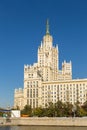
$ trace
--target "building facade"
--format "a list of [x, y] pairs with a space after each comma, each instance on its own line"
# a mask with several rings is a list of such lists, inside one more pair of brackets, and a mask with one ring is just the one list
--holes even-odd
[[24, 65], [24, 88], [22, 89], [16, 89], [14, 93], [14, 107], [15, 107], [19, 106], [21, 110], [27, 103], [27, 105], [31, 105], [32, 108], [40, 107], [40, 106], [44, 107], [50, 102], [56, 103], [59, 99], [60, 100], [63, 102], [69, 102], [73, 104], [78, 101], [79, 101], [81, 105], [87, 100], [87, 79], [72, 79], [72, 65], [71, 61], [69, 62], [64, 61], [62, 64], [62, 68], [60, 71], [59, 66], [59, 54], [58, 45], [54, 46], [53, 45], [53, 38], [50, 34], [49, 27], [49, 23], [47, 20], [46, 27], [46, 33], [42, 40], [40, 45], [38, 48], [38, 54], [37, 63], [35, 63], [31, 66], [32, 65]]

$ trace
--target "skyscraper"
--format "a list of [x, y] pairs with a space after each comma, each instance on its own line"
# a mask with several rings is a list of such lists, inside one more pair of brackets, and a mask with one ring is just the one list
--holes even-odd
[[47, 19], [46, 26], [46, 34], [44, 35], [40, 45], [38, 48], [38, 59], [36, 64], [35, 62], [32, 66], [30, 65], [24, 65], [24, 88], [22, 89], [17, 89], [15, 90], [14, 99], [14, 107], [15, 107], [19, 106], [21, 110], [27, 103], [27, 105], [31, 105], [32, 108], [38, 107], [40, 106], [45, 107], [47, 103], [52, 102], [54, 103], [60, 100], [63, 102], [69, 102], [73, 104], [79, 100], [80, 103], [83, 104], [83, 102], [87, 100], [87, 79], [73, 80], [72, 79], [72, 65], [71, 61], [67, 63], [65, 60], [62, 64], [62, 68], [63, 69], [59, 70], [59, 54], [58, 45], [54, 46], [53, 45], [53, 38], [50, 34], [49, 22]]

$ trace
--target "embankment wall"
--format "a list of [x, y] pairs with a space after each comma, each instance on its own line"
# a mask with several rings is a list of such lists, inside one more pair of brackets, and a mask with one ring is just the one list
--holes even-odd
[[53, 126], [87, 126], [87, 117], [77, 118], [79, 117], [71, 118], [66, 118], [60, 117], [62, 118], [56, 118], [42, 117], [23, 117], [19, 118], [11, 118], [8, 120], [4, 118], [0, 118], [0, 124], [7, 125], [41, 125], [45, 126], [43, 125], [50, 126], [52, 125]]

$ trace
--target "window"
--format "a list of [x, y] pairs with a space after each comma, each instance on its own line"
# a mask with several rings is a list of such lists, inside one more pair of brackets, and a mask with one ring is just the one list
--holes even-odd
[[33, 89], [33, 97], [35, 97], [35, 89]]
[[32, 89], [30, 89], [30, 96], [32, 99]]
[[29, 97], [29, 89], [27, 89], [27, 97]]
[[32, 107], [32, 99], [30, 99], [30, 104]]
[[27, 105], [29, 105], [29, 99], [27, 99]]
[[48, 86], [48, 89], [50, 89], [50, 86]]
[[29, 88], [29, 85], [26, 86]]
[[36, 89], [36, 97], [38, 97], [38, 89]]

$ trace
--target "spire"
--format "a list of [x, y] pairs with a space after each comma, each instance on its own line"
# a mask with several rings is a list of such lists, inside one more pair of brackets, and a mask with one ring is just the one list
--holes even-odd
[[47, 18], [46, 27], [46, 35], [49, 34], [50, 34], [49, 31], [49, 20]]

